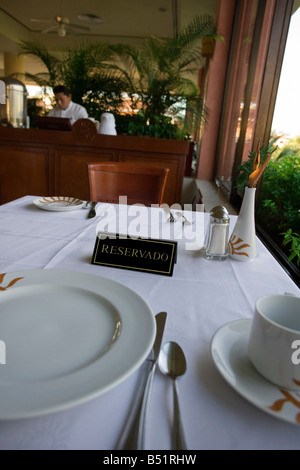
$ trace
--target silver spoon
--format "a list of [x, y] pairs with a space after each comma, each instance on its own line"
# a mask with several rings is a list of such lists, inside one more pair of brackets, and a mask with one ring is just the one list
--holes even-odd
[[174, 423], [172, 433], [172, 442], [173, 450], [187, 450], [181, 420], [178, 396], [178, 392], [176, 378], [182, 375], [186, 372], [186, 361], [185, 356], [180, 346], [175, 342], [167, 342], [160, 351], [158, 362], [160, 370], [163, 374], [172, 378], [173, 383], [174, 405]]

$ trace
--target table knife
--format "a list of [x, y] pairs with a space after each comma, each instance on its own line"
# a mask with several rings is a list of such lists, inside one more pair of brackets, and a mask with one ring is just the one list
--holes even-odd
[[120, 440], [117, 447], [117, 450], [144, 450], [145, 434], [145, 427], [149, 402], [149, 398], [156, 367], [160, 350], [167, 316], [167, 312], [162, 312], [156, 315], [156, 337], [151, 351], [142, 367], [142, 379], [137, 396], [138, 398], [135, 405], [132, 410]]
[[95, 208], [97, 204], [97, 202], [92, 202], [91, 205], [91, 207], [88, 214], [87, 218], [92, 218], [96, 216], [96, 212]]

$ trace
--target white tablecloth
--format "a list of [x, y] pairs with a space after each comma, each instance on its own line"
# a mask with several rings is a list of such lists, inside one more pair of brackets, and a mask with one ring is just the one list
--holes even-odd
[[[177, 341], [185, 351], [187, 362], [187, 372], [179, 381], [180, 404], [184, 428], [189, 449], [300, 449], [300, 428], [269, 415], [247, 401], [228, 385], [217, 370], [210, 353], [210, 342], [215, 332], [223, 325], [234, 320], [252, 317], [256, 299], [264, 295], [289, 292], [299, 295], [299, 289], [258, 239], [257, 256], [253, 261], [240, 262], [229, 259], [221, 262], [206, 260], [200, 250], [186, 249], [192, 233], [197, 226], [197, 244], [202, 242], [208, 215], [198, 214], [193, 226], [185, 227], [186, 238], [183, 242], [175, 231], [182, 230], [180, 223], [176, 223], [171, 236], [178, 239], [178, 256], [172, 277], [92, 265], [91, 260], [98, 227], [109, 229], [108, 206], [101, 204], [97, 205], [97, 218], [87, 219], [87, 211], [83, 209], [66, 212], [53, 212], [41, 210], [32, 204], [34, 197], [28, 196], [0, 206], [0, 273], [37, 269], [65, 269], [81, 271], [107, 277], [119, 281], [134, 290], [146, 300], [155, 314], [161, 311], [168, 312], [164, 341]], [[0, 422], [0, 449], [77, 449], [114, 450], [133, 400], [139, 378], [139, 369], [134, 374], [110, 391], [88, 402], [63, 411], [35, 418]], [[146, 448], [150, 450], [171, 450], [170, 428], [172, 420], [172, 395], [171, 382], [157, 371], [153, 383], [148, 422], [146, 432]], [[143, 233], [144, 228], [133, 222], [131, 226]], [[168, 232], [156, 232], [152, 233], [164, 237]], [[161, 224], [166, 230], [167, 222], [163, 217]], [[236, 219], [231, 215], [231, 230]], [[196, 214], [189, 213], [191, 220]]]

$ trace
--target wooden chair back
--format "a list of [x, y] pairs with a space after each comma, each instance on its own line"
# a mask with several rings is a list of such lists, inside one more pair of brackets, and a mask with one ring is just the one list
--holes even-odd
[[169, 169], [163, 168], [153, 167], [149, 165], [123, 162], [103, 162], [99, 163], [88, 163], [88, 171], [90, 195], [90, 200], [97, 202], [108, 202], [118, 204], [120, 196], [126, 196], [128, 205], [139, 203], [148, 206], [155, 204], [161, 205], [163, 202], [163, 196]]

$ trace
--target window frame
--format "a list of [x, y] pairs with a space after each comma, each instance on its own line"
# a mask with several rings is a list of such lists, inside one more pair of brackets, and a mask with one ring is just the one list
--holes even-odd
[[[224, 24], [224, 15], [230, 15], [232, 20], [232, 29], [225, 39], [229, 48], [226, 73], [222, 82], [216, 73], [218, 65], [212, 61], [206, 98], [206, 104], [210, 112], [208, 129], [204, 131], [199, 146], [197, 177], [214, 180], [224, 176], [224, 180], [220, 188], [233, 206], [239, 209], [241, 202], [241, 196], [235, 188], [239, 165], [248, 158], [249, 151], [255, 151], [258, 144], [268, 146], [284, 54], [291, 17], [293, 13], [294, 0], [236, 0], [227, 11], [222, 8], [222, 0], [219, 0], [217, 20], [218, 25]], [[287, 257], [265, 232], [262, 228], [256, 225], [257, 235], [298, 286], [299, 284], [299, 269], [289, 262]], [[219, 111], [211, 97], [216, 93], [220, 94], [222, 89], [223, 99]], [[250, 49], [243, 47], [249, 29], [252, 33]], [[237, 138], [237, 108], [243, 108], [240, 115], [240, 130]], [[260, 197], [261, 177], [256, 192], [256, 207]], [[216, 43], [215, 56], [220, 57], [221, 53], [216, 56], [223, 45]], [[255, 11], [254, 23], [251, 30], [249, 25]], [[250, 113], [255, 95], [255, 112]], [[241, 106], [241, 96], [243, 96], [243, 106]], [[222, 35], [222, 30], [217, 31]], [[249, 53], [248, 57], [242, 56]]]

